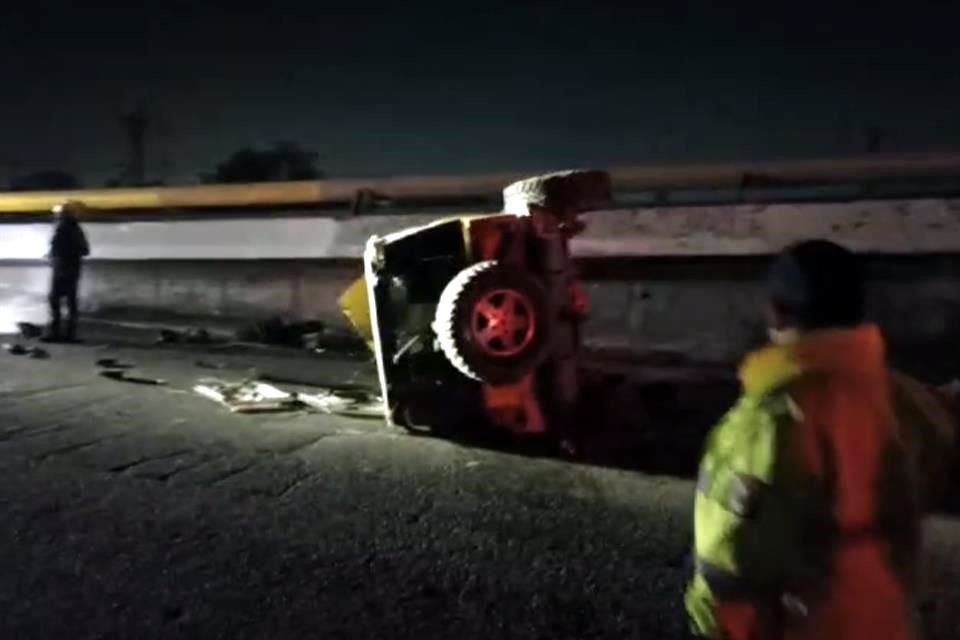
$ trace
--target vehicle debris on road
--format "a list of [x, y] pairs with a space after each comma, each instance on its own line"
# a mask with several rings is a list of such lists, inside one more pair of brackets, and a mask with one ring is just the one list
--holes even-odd
[[197, 360], [194, 365], [200, 368], [209, 369], [222, 370], [227, 368], [226, 364], [218, 362], [211, 362], [204, 360]]
[[96, 366], [101, 368], [99, 375], [110, 379], [144, 385], [164, 386], [168, 383], [164, 379], [155, 377], [149, 377], [141, 375], [134, 375], [129, 372], [137, 366], [134, 363], [124, 362], [112, 357], [99, 358], [96, 362]]
[[130, 363], [121, 362], [114, 358], [101, 358], [96, 361], [96, 366], [109, 369], [130, 369], [134, 367], [134, 365]]
[[5, 343], [2, 348], [12, 355], [26, 355], [31, 358], [38, 359], [46, 359], [50, 357], [50, 353], [40, 347], [32, 346], [27, 346], [17, 343]]
[[352, 394], [339, 393], [333, 390], [328, 390], [320, 393], [299, 393], [295, 396], [304, 404], [328, 414], [334, 414], [355, 417], [382, 419], [384, 414], [383, 399], [372, 392]]
[[29, 322], [18, 322], [17, 326], [22, 337], [27, 340], [39, 338], [43, 335], [43, 327]]
[[208, 345], [216, 342], [210, 332], [203, 328], [195, 328], [184, 331], [177, 331], [170, 329], [162, 329], [156, 341], [157, 344], [173, 344], [177, 343], [197, 345]]
[[309, 392], [288, 392], [260, 380], [248, 380], [237, 382], [231, 382], [215, 379], [201, 379], [193, 388], [194, 392], [225, 406], [233, 413], [246, 413], [288, 411], [303, 408], [318, 410], [326, 414], [365, 418], [370, 417], [380, 419], [383, 415], [382, 399], [370, 390], [331, 388]]
[[213, 400], [225, 406], [235, 413], [246, 413], [272, 411], [283, 411], [297, 408], [300, 404], [295, 394], [288, 393], [270, 385], [259, 381], [226, 382], [221, 380], [207, 379], [199, 381], [193, 388], [194, 392], [209, 399]]
[[280, 346], [303, 347], [308, 347], [308, 342], [317, 340], [319, 336], [327, 330], [326, 324], [320, 321], [291, 321], [281, 317], [276, 317], [260, 321], [236, 331], [236, 338], [241, 341]]
[[244, 343], [299, 348], [320, 354], [329, 351], [334, 351], [341, 354], [367, 354], [366, 347], [363, 341], [350, 331], [328, 326], [325, 322], [317, 320], [295, 321], [284, 318], [271, 318], [253, 324], [236, 332], [236, 339]]
[[167, 384], [166, 379], [132, 375], [123, 369], [106, 369], [101, 371], [99, 375], [110, 379], [144, 385], [163, 386]]
[[154, 344], [160, 346], [194, 346], [262, 348], [267, 347], [284, 347], [302, 349], [317, 354], [335, 352], [340, 355], [368, 355], [365, 344], [350, 331], [327, 326], [323, 321], [295, 321], [282, 318], [274, 318], [257, 322], [233, 332], [225, 332], [198, 327], [186, 329], [176, 328], [160, 328]]

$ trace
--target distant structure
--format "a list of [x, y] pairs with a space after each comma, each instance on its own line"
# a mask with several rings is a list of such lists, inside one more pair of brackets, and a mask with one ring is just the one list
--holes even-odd
[[886, 131], [878, 126], [871, 126], [866, 129], [865, 136], [865, 150], [867, 154], [875, 154], [880, 152], [886, 140]]
[[19, 177], [11, 182], [7, 190], [16, 192], [31, 191], [47, 191], [70, 190], [78, 189], [82, 187], [79, 181], [73, 174], [60, 170], [43, 170]]
[[128, 155], [125, 169], [119, 182], [124, 185], [135, 186], [141, 186], [146, 184], [146, 153], [147, 135], [151, 124], [149, 112], [142, 101], [121, 117], [121, 119], [128, 145]]

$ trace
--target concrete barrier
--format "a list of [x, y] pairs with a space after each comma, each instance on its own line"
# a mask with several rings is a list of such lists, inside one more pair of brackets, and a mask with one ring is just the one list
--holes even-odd
[[[587, 231], [573, 241], [573, 252], [580, 257], [716, 256], [770, 255], [792, 241], [810, 237], [830, 237], [858, 250], [886, 254], [910, 254], [960, 251], [960, 199], [929, 199], [921, 200], [883, 200], [846, 203], [812, 203], [634, 208], [586, 213]], [[171, 222], [90, 222], [86, 226], [96, 260], [238, 259], [327, 259], [358, 258], [368, 236], [426, 223], [448, 213], [330, 217], [330, 212], [300, 212], [283, 216], [239, 220], [221, 219], [200, 219]], [[48, 223], [18, 224], [0, 224], [0, 261], [39, 259], [44, 255], [50, 230]]]
[[[589, 231], [573, 243], [592, 297], [593, 312], [585, 332], [592, 343], [635, 348], [669, 348], [730, 361], [763, 336], [759, 320], [764, 297], [760, 282], [769, 256], [791, 241], [813, 236], [830, 237], [871, 255], [871, 309], [895, 342], [896, 352], [918, 362], [933, 376], [960, 371], [960, 350], [956, 346], [960, 321], [960, 202], [951, 199], [846, 203], [634, 209], [588, 214]], [[279, 315], [342, 322], [335, 305], [338, 295], [360, 271], [359, 256], [367, 236], [433, 220], [436, 214], [332, 219], [310, 217], [254, 220], [87, 224], [95, 259], [90, 261], [81, 286], [85, 311], [165, 318], [176, 315], [217, 317], [224, 321]], [[43, 320], [48, 272], [42, 260], [49, 232], [47, 225], [0, 225], [0, 331], [18, 320]]]
[[[86, 265], [81, 284], [81, 309], [87, 313], [144, 318], [207, 317], [231, 323], [246, 319], [283, 315], [302, 318], [321, 318], [334, 323], [342, 322], [335, 303], [340, 294], [362, 271], [359, 261], [335, 263], [327, 261], [279, 260], [275, 261], [229, 260], [116, 261], [92, 261]], [[46, 315], [46, 299], [49, 276], [48, 266], [34, 261], [0, 263], [0, 331], [17, 320], [43, 321]]]
[[[731, 362], [764, 337], [761, 316], [763, 301], [762, 275], [768, 262], [766, 256], [699, 259], [667, 258], [643, 260], [585, 260], [580, 263], [591, 295], [592, 313], [585, 329], [588, 343], [628, 349], [668, 349]], [[107, 261], [89, 263], [81, 287], [84, 310], [91, 313], [166, 321], [179, 317], [205, 317], [227, 324], [276, 315], [325, 320], [338, 326], [344, 323], [336, 308], [337, 297], [361, 271], [359, 261], [299, 260]], [[871, 261], [871, 311], [891, 336], [898, 360], [913, 372], [936, 378], [960, 374], [960, 256], [874, 256]], [[0, 331], [10, 329], [17, 320], [44, 321], [48, 267], [33, 262], [0, 265]]]

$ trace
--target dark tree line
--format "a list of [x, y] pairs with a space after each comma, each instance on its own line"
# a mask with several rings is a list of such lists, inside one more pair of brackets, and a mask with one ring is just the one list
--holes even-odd
[[323, 177], [323, 173], [317, 168], [318, 154], [301, 148], [294, 143], [280, 142], [267, 149], [247, 148], [236, 151], [223, 162], [219, 164], [213, 172], [201, 176], [201, 181], [207, 183], [275, 182], [318, 179]]
[[48, 191], [71, 190], [81, 188], [81, 184], [72, 174], [57, 170], [46, 170], [25, 175], [13, 181], [9, 187], [9, 191]]
[[[303, 149], [292, 142], [280, 142], [268, 148], [243, 148], [231, 154], [210, 173], [201, 175], [200, 181], [207, 184], [220, 183], [272, 182], [319, 179], [325, 175], [318, 168], [318, 153]], [[73, 174], [59, 170], [45, 170], [27, 174], [14, 180], [8, 187], [8, 191], [61, 191], [79, 189], [85, 187]], [[135, 186], [157, 186], [163, 183], [153, 183], [138, 185], [127, 184], [122, 180], [112, 180], [101, 186], [112, 187]]]

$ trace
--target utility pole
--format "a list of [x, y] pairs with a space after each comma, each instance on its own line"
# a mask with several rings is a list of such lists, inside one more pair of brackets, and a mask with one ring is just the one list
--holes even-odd
[[886, 141], [886, 131], [880, 127], [876, 126], [869, 126], [865, 132], [865, 150], [867, 154], [874, 154], [880, 152], [882, 146]]
[[150, 123], [149, 115], [145, 106], [141, 100], [132, 110], [125, 114], [121, 118], [128, 144], [128, 161], [125, 180], [128, 184], [137, 185], [143, 185], [146, 180], [146, 138]]

